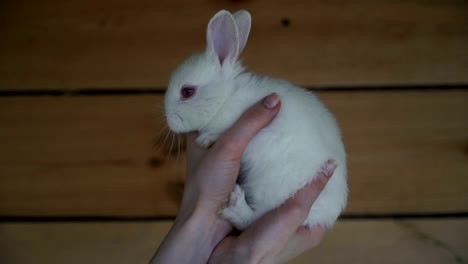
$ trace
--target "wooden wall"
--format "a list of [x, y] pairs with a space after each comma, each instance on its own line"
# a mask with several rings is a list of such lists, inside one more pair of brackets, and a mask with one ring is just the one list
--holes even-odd
[[[26, 0], [22, 1], [3, 1], [0, 6], [0, 216], [5, 221], [21, 221], [83, 219], [111, 218], [116, 219], [156, 219], [175, 216], [183, 186], [184, 156], [168, 155], [169, 147], [155, 148], [154, 144], [164, 138], [162, 112], [164, 91], [171, 71], [187, 56], [204, 48], [206, 22], [219, 9], [248, 9], [254, 15], [251, 36], [242, 57], [251, 70], [273, 76], [286, 78], [298, 84], [317, 91], [318, 95], [336, 115], [341, 126], [349, 156], [350, 201], [344, 215], [360, 219], [381, 216], [391, 222], [393, 217], [424, 215], [433, 217], [464, 216], [468, 211], [468, 70], [468, 2], [457, 0], [438, 1], [432, 0], [399, 1], [381, 0], [337, 1], [220, 1], [72, 0], [68, 1]], [[13, 223], [2, 227], [0, 234], [22, 234]], [[28, 241], [42, 241], [44, 233], [33, 233]], [[467, 218], [462, 217], [462, 224], [454, 226], [466, 233]], [[7, 240], [2, 240], [0, 249], [6, 249]], [[445, 225], [447, 220], [441, 219], [434, 222]]]

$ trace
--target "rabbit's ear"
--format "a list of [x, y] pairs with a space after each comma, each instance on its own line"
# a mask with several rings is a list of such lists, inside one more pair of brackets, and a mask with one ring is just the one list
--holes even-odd
[[226, 10], [222, 10], [215, 15], [210, 21], [207, 28], [207, 50], [218, 56], [221, 66], [226, 60], [233, 61], [237, 58], [239, 51], [239, 38], [237, 29], [235, 21], [232, 15]]
[[239, 45], [238, 56], [239, 56], [245, 46], [250, 32], [251, 26], [251, 16], [249, 12], [245, 10], [240, 10], [233, 14], [237, 27], [239, 36]]

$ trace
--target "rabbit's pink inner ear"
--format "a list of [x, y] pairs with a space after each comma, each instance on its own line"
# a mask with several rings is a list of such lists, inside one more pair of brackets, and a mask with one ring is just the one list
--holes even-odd
[[239, 36], [239, 48], [238, 55], [241, 55], [240, 54], [244, 48], [247, 42], [251, 27], [251, 16], [249, 12], [245, 10], [240, 10], [233, 14], [237, 27]]
[[227, 60], [231, 61], [235, 60], [238, 54], [238, 49], [239, 43], [238, 38], [238, 34], [236, 26], [234, 19], [230, 13], [226, 11], [219, 11], [211, 20], [208, 26], [207, 35], [208, 49], [212, 52], [218, 56], [221, 65]]

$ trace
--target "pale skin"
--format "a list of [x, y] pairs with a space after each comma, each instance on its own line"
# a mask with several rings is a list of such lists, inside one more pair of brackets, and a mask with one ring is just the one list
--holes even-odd
[[239, 171], [242, 153], [253, 136], [271, 122], [280, 109], [281, 105], [277, 96], [273, 94], [255, 105], [242, 115], [240, 119], [229, 129], [221, 135], [215, 144], [208, 150], [200, 147], [195, 143], [196, 133], [187, 134], [187, 169], [186, 182], [180, 210], [173, 226], [149, 263], [284, 263], [319, 244], [326, 230], [320, 227], [305, 228], [303, 223], [307, 216], [313, 203], [323, 189], [336, 168], [336, 163], [328, 161], [312, 182], [308, 184], [279, 207], [269, 212], [243, 232], [239, 234], [234, 234], [232, 225], [221, 216], [219, 212], [228, 205], [230, 194], [234, 188]]

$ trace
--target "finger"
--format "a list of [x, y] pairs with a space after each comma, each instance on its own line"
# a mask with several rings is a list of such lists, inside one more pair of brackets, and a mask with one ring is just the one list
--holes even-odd
[[187, 171], [193, 171], [202, 158], [204, 157], [207, 152], [208, 151], [204, 148], [198, 145], [195, 141], [198, 136], [198, 132], [191, 132], [186, 134], [186, 140], [187, 144], [186, 153], [186, 165]]
[[190, 153], [197, 153], [204, 152], [207, 150], [200, 146], [196, 143], [196, 138], [198, 137], [199, 133], [195, 131], [196, 132], [190, 132], [186, 134], [187, 146], [187, 152]]
[[200, 157], [205, 155], [208, 151], [207, 149], [202, 147], [195, 142], [199, 134], [197, 133], [199, 132], [190, 132], [186, 134], [187, 148], [187, 155], [189, 156], [193, 156]]
[[246, 146], [254, 135], [270, 123], [279, 111], [281, 105], [279, 97], [275, 92], [256, 104], [244, 113], [235, 124], [224, 133], [220, 137], [213, 147], [221, 151], [226, 155], [233, 159], [240, 159], [241, 156]]
[[329, 159], [322, 167], [319, 173], [315, 176], [314, 180], [305, 186], [279, 207], [268, 213], [261, 218], [244, 232], [238, 239], [249, 241], [254, 241], [253, 248], [262, 254], [274, 252], [279, 253], [286, 245], [288, 241], [296, 232], [300, 226], [302, 226], [309, 213], [311, 207], [321, 192], [325, 187], [329, 179], [332, 175], [337, 166], [335, 161]]
[[287, 215], [290, 221], [298, 227], [302, 225], [309, 214], [310, 209], [315, 201], [319, 196], [322, 191], [325, 187], [337, 167], [337, 164], [335, 160], [327, 160], [322, 166], [319, 172], [315, 176], [311, 182], [307, 184], [301, 189], [292, 197], [286, 201], [283, 205], [278, 208], [278, 210], [283, 211], [282, 214]]
[[326, 232], [325, 228], [319, 226], [311, 228], [308, 228], [301, 226], [287, 243], [286, 247], [276, 257], [279, 263], [286, 263], [298, 256], [309, 249], [317, 247]]

